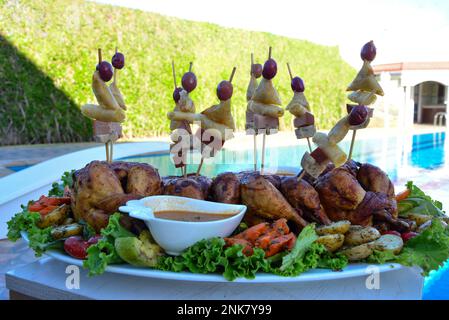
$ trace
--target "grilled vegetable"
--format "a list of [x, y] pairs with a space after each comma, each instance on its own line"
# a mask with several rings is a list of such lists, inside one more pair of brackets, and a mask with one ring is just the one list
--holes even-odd
[[347, 257], [349, 261], [356, 261], [364, 259], [371, 255], [373, 251], [370, 244], [369, 243], [366, 243], [352, 247], [346, 248], [340, 251], [340, 253], [341, 253]]
[[68, 218], [69, 206], [65, 204], [63, 204], [44, 216], [41, 216], [41, 219], [37, 224], [39, 228], [47, 228], [45, 227], [60, 225]]
[[359, 229], [357, 228], [350, 228], [350, 229], [345, 235], [345, 242], [344, 240], [345, 245], [353, 246], [357, 246], [363, 244], [376, 240], [381, 236], [378, 230], [372, 227], [363, 227]]
[[348, 232], [350, 228], [351, 224], [348, 220], [341, 220], [343, 221], [334, 222], [328, 225], [325, 225], [317, 227], [316, 230], [317, 234], [321, 236], [329, 234], [344, 234]]
[[315, 241], [320, 244], [324, 245], [329, 252], [333, 252], [341, 248], [344, 242], [345, 237], [341, 234], [329, 234], [321, 236]]
[[51, 232], [52, 237], [56, 240], [64, 238], [67, 238], [71, 236], [80, 235], [83, 233], [83, 226], [77, 223], [71, 223], [73, 224], [63, 225], [53, 228]]
[[430, 221], [433, 217], [429, 215], [420, 214], [416, 213], [406, 213], [401, 216], [407, 219], [415, 221], [418, 227], [427, 222], [428, 221]]
[[384, 235], [383, 235], [378, 239], [370, 243], [372, 249], [382, 251], [390, 251], [394, 253], [394, 254], [398, 254], [402, 249], [404, 243], [403, 242], [402, 238], [399, 236], [394, 235], [390, 234], [386, 234]]

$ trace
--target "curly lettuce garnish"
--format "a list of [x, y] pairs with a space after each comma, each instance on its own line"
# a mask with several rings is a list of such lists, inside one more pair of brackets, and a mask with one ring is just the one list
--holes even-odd
[[60, 197], [64, 196], [64, 191], [65, 187], [70, 186], [72, 185], [73, 181], [72, 175], [74, 171], [75, 170], [69, 171], [64, 172], [61, 178], [61, 183], [57, 182], [54, 182], [48, 194], [48, 196]]
[[121, 213], [114, 213], [109, 219], [108, 226], [101, 231], [102, 238], [98, 242], [87, 249], [87, 259], [83, 262], [83, 266], [88, 269], [90, 276], [103, 274], [108, 265], [113, 264], [119, 264], [124, 262], [115, 250], [115, 239], [125, 237], [135, 237], [135, 235], [120, 225], [120, 221]]
[[445, 261], [449, 259], [449, 229], [445, 227], [439, 219], [433, 219], [431, 225], [422, 232], [413, 238], [407, 241], [401, 252], [397, 255], [387, 251], [375, 251], [367, 260], [368, 262], [375, 263], [380, 263], [393, 262], [401, 264], [405, 266], [419, 266], [423, 271], [423, 275], [427, 276], [431, 270], [436, 270], [443, 265]]
[[40, 214], [35, 212], [31, 212], [27, 210], [27, 206], [22, 206], [23, 211], [13, 216], [10, 221], [7, 222], [8, 228], [7, 236], [9, 240], [14, 242], [21, 238], [21, 232], [26, 232], [29, 240], [29, 247], [34, 250], [37, 257], [41, 256], [46, 250], [53, 248], [62, 248], [62, 241], [55, 240], [51, 235], [51, 231], [52, 227], [48, 227], [43, 229], [39, 228], [37, 224], [40, 220]]
[[310, 269], [319, 267], [328, 268], [335, 270], [339, 270], [343, 268], [347, 265], [347, 260], [345, 257], [331, 254], [320, 244], [314, 243], [317, 238], [313, 224], [303, 229], [297, 240], [295, 246], [290, 253], [280, 253], [267, 259], [263, 250], [259, 248], [254, 248], [254, 252], [250, 257], [243, 254], [243, 245], [234, 245], [229, 247], [225, 247], [225, 241], [220, 238], [216, 238], [200, 241], [186, 250], [184, 253], [176, 257], [161, 257], [158, 264], [158, 268], [162, 270], [179, 272], [184, 270], [196, 273], [221, 273], [225, 279], [232, 281], [238, 278], [254, 279], [257, 272], [263, 272], [272, 273], [284, 276], [296, 276]]
[[409, 190], [410, 194], [406, 199], [399, 202], [398, 207], [399, 215], [406, 217], [407, 214], [414, 213], [426, 215], [430, 215], [438, 217], [441, 217], [445, 215], [442, 207], [442, 203], [436, 200], [434, 200], [429, 196], [427, 195], [410, 180], [406, 185], [407, 190]]

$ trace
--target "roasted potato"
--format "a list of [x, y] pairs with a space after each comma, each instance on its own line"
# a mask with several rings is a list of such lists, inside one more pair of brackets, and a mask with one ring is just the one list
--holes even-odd
[[372, 249], [382, 251], [390, 251], [394, 253], [394, 254], [398, 254], [402, 249], [404, 244], [402, 238], [398, 236], [390, 234], [387, 234], [383, 235], [378, 239], [370, 243], [369, 243]]
[[345, 245], [354, 246], [356, 246], [377, 240], [381, 236], [379, 231], [376, 229], [372, 227], [364, 227], [360, 228], [350, 228], [350, 229], [345, 235], [345, 242], [344, 240]]
[[321, 236], [315, 241], [320, 244], [324, 245], [329, 252], [333, 252], [341, 248], [344, 242], [344, 235], [340, 234], [329, 234]]
[[350, 229], [351, 223], [347, 220], [344, 220], [340, 221], [334, 222], [328, 225], [325, 225], [317, 227], [316, 230], [317, 234], [321, 236], [329, 234], [343, 234], [347, 233]]
[[71, 224], [58, 226], [51, 230], [51, 234], [54, 239], [60, 239], [67, 238], [71, 236], [78, 235], [82, 234], [83, 230], [83, 226], [77, 223], [73, 223]]
[[418, 227], [423, 224], [432, 219], [432, 216], [415, 213], [409, 213], [404, 216], [404, 218], [414, 221], [415, 221]]
[[54, 226], [61, 225], [68, 217], [69, 210], [69, 206], [65, 204], [60, 206], [48, 214], [40, 218], [42, 219], [37, 224], [39, 228], [46, 228], [50, 226]]
[[365, 243], [360, 245], [345, 248], [339, 252], [343, 254], [347, 257], [349, 261], [356, 261], [364, 259], [371, 255], [373, 251], [370, 244], [369, 243]]

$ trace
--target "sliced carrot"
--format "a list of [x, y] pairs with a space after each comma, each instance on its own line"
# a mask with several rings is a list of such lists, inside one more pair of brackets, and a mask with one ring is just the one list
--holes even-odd
[[253, 252], [252, 244], [248, 241], [244, 239], [228, 238], [224, 238], [226, 245], [227, 246], [231, 246], [237, 244], [243, 245], [243, 249], [242, 251], [246, 256], [250, 256], [254, 253]]
[[409, 189], [407, 189], [401, 192], [396, 195], [396, 201], [399, 201], [397, 202], [404, 200], [409, 197], [409, 196], [411, 192]]
[[261, 235], [268, 230], [268, 223], [262, 223], [251, 227], [247, 229], [239, 234], [235, 235], [234, 238], [239, 239], [243, 239], [247, 240], [251, 243], [254, 244], [257, 239]]
[[39, 211], [43, 209], [46, 207], [38, 202], [34, 202], [36, 203], [31, 204], [28, 208], [29, 211], [34, 212], [41, 212]]
[[284, 218], [282, 218], [277, 220], [272, 224], [271, 228], [278, 232], [278, 233], [282, 235], [287, 234], [290, 232], [289, 228], [287, 224], [287, 220]]
[[43, 200], [44, 204], [49, 205], [54, 205], [58, 206], [64, 204], [70, 204], [70, 198], [68, 197], [48, 197], [44, 199]]
[[40, 214], [43, 215], [49, 214], [49, 213], [58, 208], [58, 206], [48, 206], [39, 211]]
[[293, 233], [288, 233], [290, 234], [280, 236], [271, 240], [269, 247], [265, 250], [265, 256], [268, 257], [272, 256], [282, 251], [283, 250], [287, 249], [293, 238], [295, 237]]
[[264, 250], [268, 248], [269, 247], [271, 242], [274, 237], [268, 234], [267, 234], [258, 238], [255, 242], [255, 246]]

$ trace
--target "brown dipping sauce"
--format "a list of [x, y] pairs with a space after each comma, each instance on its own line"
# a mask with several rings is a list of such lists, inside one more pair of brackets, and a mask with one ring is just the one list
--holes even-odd
[[155, 217], [160, 219], [173, 220], [188, 222], [207, 222], [221, 220], [229, 218], [238, 213], [220, 214], [216, 214], [199, 212], [183, 211], [160, 211], [153, 213]]

